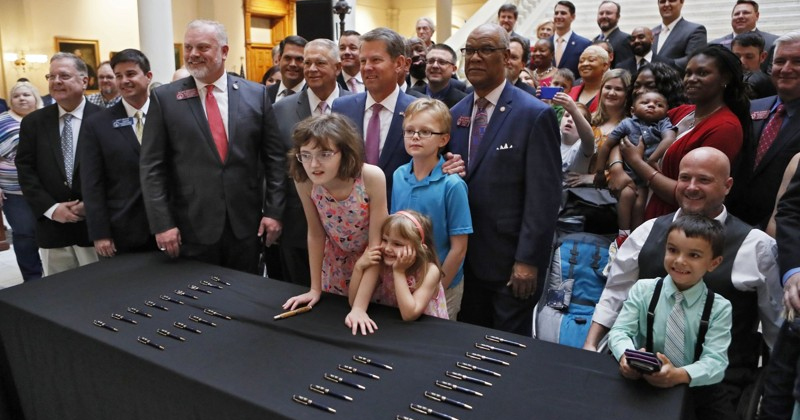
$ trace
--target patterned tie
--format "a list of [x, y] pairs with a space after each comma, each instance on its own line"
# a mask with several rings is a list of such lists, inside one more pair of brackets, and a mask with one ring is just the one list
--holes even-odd
[[598, 41], [603, 41], [605, 40], [605, 36], [602, 32], [597, 38]]
[[477, 110], [472, 124], [469, 157], [469, 169], [474, 168], [474, 163], [477, 159], [479, 146], [488, 124], [488, 114], [486, 109], [490, 102], [484, 97], [480, 97], [476, 102]]
[[349, 87], [349, 90], [354, 93], [359, 93], [356, 79], [353, 77], [354, 78], [350, 78], [347, 83]]
[[73, 142], [73, 132], [71, 122], [74, 117], [72, 114], [65, 114], [63, 117], [64, 124], [61, 135], [61, 149], [63, 157], [66, 176], [68, 185], [71, 187], [72, 185], [74, 165]]
[[776, 139], [782, 125], [786, 112], [783, 102], [777, 108], [775, 113], [764, 129], [759, 140], [754, 166], [754, 170], [757, 167], [764, 156]]
[[318, 105], [316, 109], [317, 116], [318, 115], [326, 115], [329, 108], [328, 105], [326, 101], [321, 101]]
[[285, 98], [291, 96], [296, 93], [296, 92], [291, 89], [286, 88], [282, 93], [282, 97]]
[[226, 158], [228, 150], [228, 145], [227, 136], [220, 110], [217, 102], [213, 94], [214, 85], [206, 85], [206, 110], [209, 127], [221, 160], [224, 162]]
[[674, 292], [675, 303], [667, 321], [665, 345], [664, 346], [664, 353], [669, 359], [675, 367], [680, 367], [685, 365], [684, 352], [684, 341], [685, 315], [682, 304], [684, 297], [681, 292]]
[[562, 37], [558, 37], [557, 40], [555, 56], [556, 67], [560, 67], [560, 63], [563, 53], [563, 48], [564, 40]]
[[140, 111], [136, 111], [135, 116], [134, 114], [135, 122], [135, 133], [138, 141], [141, 145], [142, 140], [143, 130], [143, 113]]
[[368, 123], [366, 142], [366, 162], [377, 166], [379, 160], [380, 136], [381, 136], [380, 129], [380, 112], [383, 108], [382, 104], [376, 103], [372, 106], [372, 115]]

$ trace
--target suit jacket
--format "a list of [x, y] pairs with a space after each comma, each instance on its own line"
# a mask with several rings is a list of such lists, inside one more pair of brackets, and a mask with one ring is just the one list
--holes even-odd
[[466, 263], [475, 275], [482, 280], [508, 282], [514, 262], [520, 262], [538, 267], [541, 280], [549, 263], [561, 192], [560, 135], [555, 113], [551, 108], [532, 96], [506, 83], [486, 129], [475, 157], [469, 158], [470, 123], [475, 94], [468, 95], [452, 109], [451, 151], [461, 154], [468, 166], [466, 178], [474, 230], [466, 258]]
[[114, 128], [114, 121], [129, 118], [121, 100], [111, 108], [93, 114], [83, 123], [79, 143], [79, 152], [81, 156], [81, 180], [90, 240], [113, 238], [117, 250], [122, 251], [140, 248], [146, 245], [151, 238], [142, 195], [139, 174], [140, 145], [131, 124]]
[[529, 94], [535, 97], [536, 97], [536, 89], [526, 84], [519, 79], [515, 82], [514, 86], [519, 89], [524, 91]]
[[93, 246], [88, 237], [86, 221], [75, 223], [58, 223], [43, 215], [47, 210], [57, 203], [75, 200], [82, 200], [80, 168], [81, 162], [81, 154], [77, 153], [81, 134], [85, 128], [86, 120], [101, 109], [87, 101], [85, 105], [81, 130], [73, 136], [77, 139], [72, 186], [68, 186], [65, 170], [60, 138], [58, 105], [54, 104], [33, 112], [25, 117], [21, 123], [19, 144], [16, 157], [16, 164], [20, 183], [23, 193], [37, 220], [36, 239], [40, 248], [56, 248], [76, 245], [81, 246]]
[[[611, 64], [611, 68], [617, 68], [618, 63], [619, 63], [633, 57], [634, 55], [630, 45], [630, 34], [623, 32], [617, 26], [609, 35], [606, 39], [612, 46], [614, 53], [614, 59]], [[599, 40], [600, 34], [593, 39], [593, 41]]]
[[[765, 42], [764, 51], [768, 52], [767, 58], [761, 65], [762, 71], [766, 74], [770, 74], [771, 65], [774, 52], [774, 42], [780, 36], [770, 33], [761, 31], [757, 28], [753, 31], [762, 36]], [[730, 50], [732, 47], [732, 42], [734, 38], [734, 33], [728, 33], [728, 34], [720, 38], [710, 41], [709, 44], [721, 44]]]
[[406, 91], [405, 92], [406, 94], [415, 98], [428, 98], [427, 94], [418, 90], [414, 89], [415, 88], [407, 85]]
[[280, 87], [280, 83], [276, 83], [267, 87], [266, 88], [267, 94], [272, 104], [275, 104], [279, 87]]
[[707, 46], [707, 37], [706, 28], [702, 25], [694, 23], [682, 18], [675, 26], [663, 46], [661, 50], [658, 49], [659, 37], [662, 30], [662, 25], [658, 25], [652, 29], [654, 37], [652, 45], [653, 56], [659, 56], [666, 62], [683, 73], [688, 62], [688, 57], [693, 51]]
[[[158, 233], [178, 226], [184, 243], [210, 245], [220, 241], [227, 220], [236, 239], [254, 239], [262, 216], [280, 220], [284, 210], [286, 150], [278, 135], [278, 127], [273, 110], [264, 86], [228, 75], [228, 151], [226, 161], [221, 160], [213, 139], [194, 79], [188, 77], [158, 88], [152, 92], [150, 106], [145, 127], [141, 152], [141, 176], [143, 195], [151, 232]], [[266, 177], [266, 197], [262, 192], [261, 173]]]
[[[615, 68], [628, 70], [632, 76], [632, 80], [636, 80], [635, 79], [638, 73], [638, 65], [635, 55], [632, 56], [618, 63]], [[666, 64], [670, 64], [659, 56], [653, 55], [651, 62], [661, 62]]]
[[[302, 205], [291, 177], [288, 177], [286, 187], [286, 201], [283, 219], [283, 229], [281, 235], [281, 243], [290, 247], [307, 248], [307, 223]], [[290, 150], [292, 146], [292, 134], [296, 125], [301, 121], [312, 115], [310, 108], [307, 88], [301, 92], [274, 105], [274, 110], [280, 131], [280, 136], [286, 150]], [[339, 93], [340, 97], [352, 95], [354, 93], [340, 89]]]
[[788, 187], [777, 206], [776, 223], [777, 227], [776, 236], [778, 247], [778, 260], [780, 271], [782, 277], [790, 270], [800, 267], [800, 171], [796, 171]]
[[775, 205], [775, 201], [784, 171], [792, 157], [800, 151], [800, 101], [788, 104], [793, 115], [788, 115], [777, 137], [760, 162], [758, 166], [754, 167], [756, 151], [759, 139], [768, 120], [768, 114], [777, 101], [776, 96], [751, 101], [751, 115], [753, 119], [752, 133], [748, 143], [742, 146], [740, 162], [735, 169], [733, 187], [726, 200], [726, 205], [729, 211], [747, 223], [763, 229], [766, 225]]
[[[380, 154], [378, 166], [383, 170], [386, 176], [387, 190], [387, 201], [391, 196], [392, 179], [394, 171], [400, 166], [408, 162], [412, 159], [405, 151], [402, 128], [404, 111], [415, 98], [402, 92], [399, 92], [393, 116], [387, 136]], [[338, 98], [333, 103], [332, 111], [345, 115], [351, 119], [362, 136], [364, 132], [364, 120], [367, 92]]]
[[[453, 82], [451, 79], [449, 86], [446, 90], [445, 96], [441, 98], [437, 98], [446, 104], [450, 109], [468, 94], [455, 87]], [[427, 85], [424, 87], [415, 87], [411, 88], [411, 89], [424, 94], [428, 96]]]
[[[567, 68], [571, 70], [576, 78], [579, 78], [578, 67], [579, 58], [585, 48], [591, 45], [591, 41], [581, 36], [574, 32], [573, 31], [571, 36], [568, 40], [561, 58], [561, 62], [557, 64], [557, 68]], [[555, 35], [550, 37], [552, 43], [557, 48]], [[553, 65], [556, 65], [555, 60]]]

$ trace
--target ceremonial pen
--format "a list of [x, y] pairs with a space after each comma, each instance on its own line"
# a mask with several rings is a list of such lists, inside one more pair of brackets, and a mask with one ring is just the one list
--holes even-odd
[[332, 413], [336, 413], [336, 410], [330, 407], [319, 404], [314, 402], [310, 399], [306, 397], [297, 395], [293, 395], [292, 399], [297, 402], [304, 405], [309, 406], [325, 411]]
[[138, 336], [138, 341], [143, 344], [150, 346], [163, 351], [165, 349], [164, 346], [162, 346], [152, 342], [151, 340], [141, 336]]
[[387, 364], [381, 363], [365, 357], [363, 356], [355, 355], [351, 358], [355, 361], [365, 364], [367, 364], [382, 368], [388, 370], [393, 370], [393, 367]]
[[232, 320], [232, 317], [223, 314], [210, 309], [205, 309], [202, 311], [206, 314], [228, 320]]
[[396, 418], [396, 420], [415, 420], [411, 418], [403, 415], [397, 415]]
[[206, 320], [195, 315], [192, 315], [188, 318], [192, 321], [204, 324], [209, 326], [216, 327], [216, 323]]
[[189, 294], [182, 290], [174, 290], [174, 293], [178, 295], [187, 297], [195, 300], [199, 300], [200, 299], [196, 296]]
[[325, 395], [329, 395], [333, 397], [348, 401], [353, 401], [352, 397], [334, 392], [327, 388], [317, 385], [311, 384], [309, 389], [315, 392]]
[[231, 286], [231, 284], [227, 282], [220, 279], [219, 277], [215, 276], [211, 276], [211, 280], [216, 282], [224, 284], [228, 286]]
[[493, 385], [489, 382], [462, 374], [456, 372], [446, 371], [446, 376], [456, 379], [474, 383], [487, 386], [491, 386]]
[[136, 308], [131, 307], [127, 307], [127, 312], [134, 314], [135, 314], [149, 318], [152, 318], [152, 315], [148, 313], [141, 311]]
[[128, 318], [116, 313], [112, 313], [111, 316], [114, 319], [126, 322], [133, 324], [137, 324], [139, 323], [135, 320]]
[[339, 383], [359, 389], [364, 390], [367, 388], [362, 385], [352, 382], [348, 381], [341, 377], [336, 375], [325, 373], [324, 378], [335, 383]]
[[170, 332], [164, 329], [158, 329], [157, 332], [158, 334], [181, 341], [186, 341], [185, 338], [181, 337]]
[[490, 341], [499, 343], [512, 345], [515, 346], [522, 348], [526, 348], [526, 345], [513, 341], [504, 339], [499, 337], [488, 335], [487, 334], [484, 338]]
[[313, 308], [309, 306], [304, 306], [290, 311], [284, 312], [280, 314], [273, 317], [274, 320], [284, 319], [290, 317], [310, 311]]
[[339, 371], [340, 370], [348, 373], [355, 374], [374, 379], [375, 379], [377, 380], [381, 378], [377, 375], [367, 372], [361, 371], [348, 365], [344, 365], [340, 364], [338, 366]]
[[114, 332], [118, 332], [118, 329], [103, 322], [98, 320], [94, 320], [93, 323], [93, 324], [97, 326]]
[[457, 406], [463, 408], [471, 410], [472, 406], [469, 405], [460, 401], [454, 400], [455, 399], [450, 399], [440, 394], [428, 391], [425, 391], [424, 396], [435, 401], [442, 402]]
[[507, 355], [514, 356], [518, 356], [518, 354], [514, 352], [504, 349], [485, 344], [481, 343], [475, 343], [475, 347], [482, 350], [491, 351]]
[[203, 280], [204, 281], [200, 281], [200, 284], [210, 287], [218, 289], [224, 289], [220, 286], [207, 281]]
[[467, 388], [456, 385], [449, 382], [436, 380], [435, 383], [438, 386], [445, 389], [457, 391], [476, 396], [483, 396], [483, 394], [477, 391]]
[[479, 354], [471, 352], [467, 352], [465, 356], [478, 360], [485, 361], [506, 366], [510, 365], [508, 362]]
[[167, 295], [161, 295], [159, 298], [165, 301], [168, 301], [182, 305], [184, 305], [184, 302], [174, 299]]
[[197, 329], [192, 328], [183, 323], [178, 322], [174, 322], [173, 325], [178, 328], [181, 329], [189, 331], [197, 334], [201, 334], [201, 331]]
[[152, 301], [144, 301], [145, 305], [149, 307], [153, 307], [164, 311], [168, 311], [168, 308], [160, 305]]
[[411, 409], [417, 412], [437, 417], [442, 419], [449, 420], [458, 420], [457, 418], [434, 410], [424, 406], [417, 404], [412, 403], [410, 406]]
[[202, 292], [208, 294], [212, 294], [212, 292], [208, 290], [204, 289], [201, 288], [195, 285], [188, 285], [187, 287], [192, 290]]
[[496, 372], [473, 365], [468, 363], [462, 362], [456, 362], [456, 366], [460, 368], [481, 373], [482, 373], [499, 377], [502, 375]]

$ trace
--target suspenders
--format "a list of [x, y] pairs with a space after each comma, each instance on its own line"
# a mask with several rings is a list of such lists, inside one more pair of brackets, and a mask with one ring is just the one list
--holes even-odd
[[[714, 292], [707, 288], [708, 292], [701, 318], [695, 350], [694, 361], [696, 361], [700, 358], [706, 334], [708, 330], [709, 322], [714, 299]], [[657, 282], [648, 309], [647, 317], [646, 350], [653, 353], [653, 326], [655, 314], [655, 310], [659, 299], [663, 284], [663, 279], [659, 278]]]

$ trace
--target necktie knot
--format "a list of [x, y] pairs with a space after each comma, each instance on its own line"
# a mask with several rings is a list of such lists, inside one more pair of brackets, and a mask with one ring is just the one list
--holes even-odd
[[782, 103], [778, 105], [774, 114], [762, 131], [758, 144], [753, 169], [755, 169], [760, 163], [777, 138], [784, 120], [786, 113], [785, 104]]
[[778, 116], [782, 117], [786, 115], [786, 112], [785, 105], [782, 103], [778, 105], [778, 106], [776, 109], [776, 116]]
[[675, 300], [675, 304], [677, 305], [681, 303], [684, 299], [684, 294], [683, 296], [682, 292], [676, 291], [673, 296]]
[[71, 114], [68, 113], [63, 116], [64, 122], [65, 124], [69, 124], [74, 117], [72, 114]]
[[350, 90], [351, 91], [354, 93], [358, 93], [358, 89], [357, 85], [358, 83], [354, 76], [353, 77], [349, 79], [347, 83]]
[[480, 97], [476, 102], [476, 105], [479, 111], [484, 110], [486, 109], [489, 104], [489, 100], [484, 97]]
[[326, 114], [328, 109], [328, 105], [326, 101], [322, 101], [318, 104], [317, 109], [320, 115], [322, 115]]

